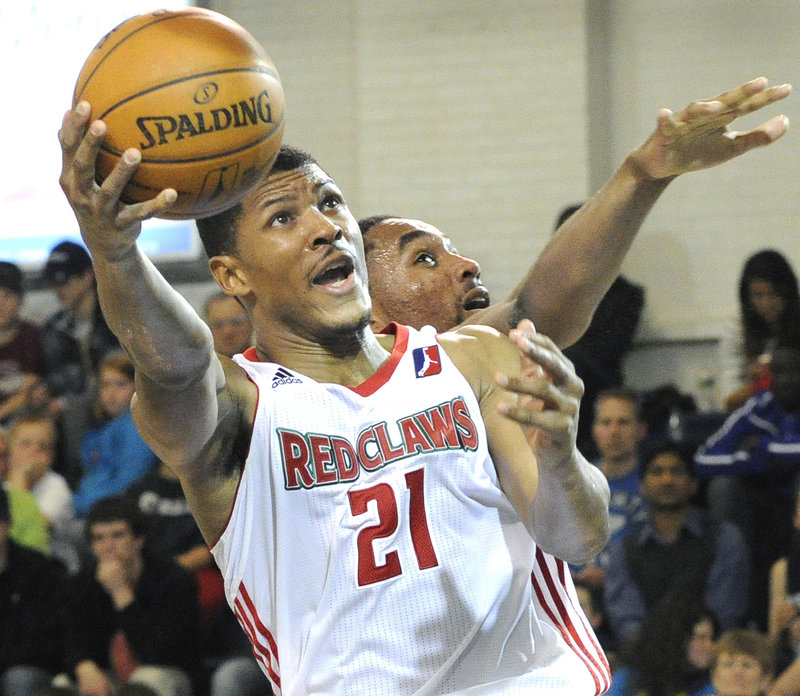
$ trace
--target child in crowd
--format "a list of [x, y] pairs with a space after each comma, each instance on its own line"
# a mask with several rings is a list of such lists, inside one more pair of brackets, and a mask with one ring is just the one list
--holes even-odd
[[767, 636], [757, 631], [744, 629], [734, 629], [723, 634], [715, 645], [711, 671], [712, 683], [715, 690], [713, 696], [761, 696], [768, 692], [774, 673], [774, 662], [773, 647]]

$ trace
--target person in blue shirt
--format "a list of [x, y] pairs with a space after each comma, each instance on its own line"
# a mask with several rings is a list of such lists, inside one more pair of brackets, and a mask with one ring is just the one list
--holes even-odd
[[[644, 519], [646, 513], [639, 488], [639, 447], [648, 430], [641, 417], [639, 394], [634, 390], [623, 386], [601, 391], [595, 400], [592, 432], [600, 457], [592, 462], [605, 474], [610, 490], [609, 515], [610, 541], [625, 534], [631, 525]], [[602, 589], [608, 560], [607, 547], [590, 563], [579, 569], [573, 569], [573, 574], [577, 580]]]
[[779, 558], [786, 555], [791, 542], [794, 496], [800, 471], [800, 346], [782, 345], [774, 350], [770, 362], [771, 384], [769, 389], [750, 398], [723, 423], [698, 450], [695, 457], [699, 476], [711, 479], [708, 486], [710, 511], [717, 518], [738, 523], [747, 538], [752, 553], [753, 579], [751, 606], [753, 617], [762, 630], [766, 630], [766, 620], [769, 568]]
[[84, 517], [93, 503], [103, 498], [121, 493], [133, 482], [155, 467], [157, 463], [155, 455], [142, 439], [134, 426], [130, 412], [130, 405], [134, 390], [134, 366], [129, 357], [121, 352], [105, 357], [101, 363], [98, 373], [98, 392], [96, 406], [101, 424], [85, 433], [81, 443], [81, 459], [83, 470], [74, 499], [75, 510], [79, 517]]

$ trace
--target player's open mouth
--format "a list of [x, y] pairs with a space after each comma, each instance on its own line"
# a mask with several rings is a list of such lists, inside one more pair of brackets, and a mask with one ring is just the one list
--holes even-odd
[[488, 290], [482, 286], [477, 286], [466, 295], [464, 303], [464, 309], [468, 311], [482, 309], [490, 305], [490, 298]]
[[341, 289], [353, 275], [354, 267], [353, 260], [348, 256], [342, 256], [332, 261], [319, 273], [313, 277], [312, 281], [313, 285], [322, 286], [327, 289]]

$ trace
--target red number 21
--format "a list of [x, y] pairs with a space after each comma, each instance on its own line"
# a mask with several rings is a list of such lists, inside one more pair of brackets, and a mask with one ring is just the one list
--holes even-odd
[[[348, 492], [351, 511], [354, 516], [366, 514], [369, 501], [376, 501], [378, 516], [378, 523], [364, 528], [358, 533], [357, 541], [358, 559], [358, 585], [363, 586], [386, 580], [401, 574], [402, 569], [398, 552], [394, 550], [388, 552], [382, 565], [377, 564], [373, 547], [373, 540], [389, 537], [396, 532], [398, 525], [398, 508], [394, 491], [388, 483], [379, 483], [369, 488]], [[405, 474], [406, 485], [410, 493], [409, 520], [410, 534], [419, 569], [425, 569], [437, 566], [438, 561], [430, 536], [426, 515], [424, 493], [424, 469], [418, 469]]]

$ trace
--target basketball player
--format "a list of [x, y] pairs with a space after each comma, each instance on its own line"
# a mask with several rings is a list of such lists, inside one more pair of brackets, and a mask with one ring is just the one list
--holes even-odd
[[170, 188], [149, 202], [126, 206], [118, 198], [142, 156], [132, 149], [98, 188], [93, 165], [106, 129], [100, 121], [89, 124], [90, 107], [84, 102], [66, 115], [60, 135], [63, 152], [62, 184], [95, 262], [100, 298], [108, 321], [138, 366], [133, 414], [145, 440], [178, 474], [199, 525], [225, 575], [228, 597], [278, 694], [428, 693], [433, 694], [598, 693], [608, 687], [604, 658], [589, 633], [570, 636], [582, 649], [550, 659], [532, 660], [542, 628], [532, 607], [530, 578], [536, 554], [546, 550], [578, 563], [604, 544], [607, 531], [607, 489], [604, 479], [576, 452], [574, 427], [564, 428], [563, 420], [575, 417], [577, 399], [571, 392], [574, 373], [549, 341], [524, 323], [508, 337], [479, 326], [440, 336], [399, 326], [378, 337], [369, 328], [370, 303], [360, 231], [333, 179], [304, 154], [285, 149], [271, 174], [239, 207], [200, 224], [212, 272], [222, 290], [243, 300], [254, 322], [255, 348], [232, 360], [214, 352], [209, 328], [158, 273], [136, 245], [142, 219], [166, 212], [177, 196]]
[[749, 132], [732, 134], [726, 128], [734, 119], [785, 98], [791, 91], [789, 84], [769, 88], [762, 77], [706, 101], [696, 101], [674, 114], [664, 108], [658, 115], [656, 130], [629, 155], [606, 184], [557, 230], [518, 287], [504, 300], [489, 307], [489, 294], [480, 281], [480, 266], [474, 260], [458, 255], [450, 239], [435, 227], [422, 221], [392, 216], [377, 216], [361, 220], [373, 303], [372, 326], [378, 331], [391, 320], [418, 328], [429, 323], [442, 332], [464, 322], [485, 324], [507, 333], [522, 317], [531, 319], [539, 332], [549, 336], [560, 348], [570, 345], [583, 334], [599, 301], [619, 273], [621, 263], [645, 217], [669, 183], [678, 175], [718, 165], [754, 148], [771, 143], [785, 132], [789, 122], [780, 115]]

